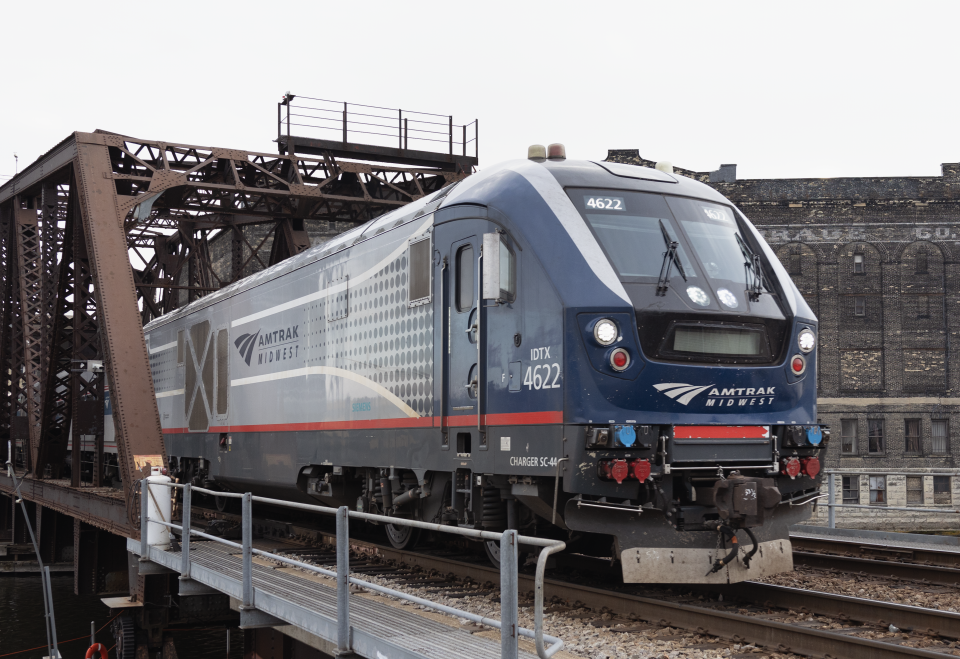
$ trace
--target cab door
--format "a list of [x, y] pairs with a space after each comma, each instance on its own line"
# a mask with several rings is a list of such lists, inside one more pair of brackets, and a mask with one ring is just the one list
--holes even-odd
[[456, 453], [463, 467], [467, 468], [465, 461], [478, 458], [477, 452], [486, 450], [486, 446], [482, 444], [480, 423], [482, 411], [484, 365], [481, 361], [478, 340], [483, 340], [483, 308], [478, 302], [480, 295], [480, 256], [483, 232], [488, 224], [485, 220], [466, 218], [439, 223], [435, 230], [435, 245], [444, 264], [443, 284], [445, 289], [442, 305], [446, 316], [443, 323], [443, 401], [441, 422], [445, 432], [444, 448]]

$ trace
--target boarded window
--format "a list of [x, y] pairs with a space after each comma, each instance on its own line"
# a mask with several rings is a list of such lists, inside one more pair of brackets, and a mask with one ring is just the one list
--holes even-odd
[[841, 389], [849, 391], [883, 391], [883, 373], [882, 350], [841, 350]]
[[409, 293], [409, 304], [411, 305], [429, 300], [431, 293], [432, 253], [430, 240], [427, 238], [411, 244], [409, 248], [410, 262]]
[[865, 297], [854, 297], [854, 315], [859, 316], [865, 316]]
[[217, 334], [216, 350], [217, 362], [217, 378], [216, 413], [219, 415], [226, 415], [228, 407], [229, 375], [228, 371], [229, 359], [229, 350], [228, 333], [226, 329], [220, 329]]
[[921, 452], [920, 427], [921, 423], [919, 419], [905, 419], [905, 453], [920, 454]]
[[932, 439], [931, 451], [935, 454], [944, 454], [948, 453], [949, 423], [947, 419], [936, 419], [931, 421]]
[[842, 501], [846, 504], [860, 504], [859, 480], [859, 476], [842, 476]]
[[907, 496], [907, 505], [918, 505], [923, 504], [923, 477], [919, 476], [909, 476], [906, 478]]
[[472, 309], [474, 298], [474, 272], [475, 266], [472, 246], [463, 246], [457, 253], [457, 270], [456, 275], [457, 285], [456, 302], [457, 310], [462, 312]]
[[177, 365], [180, 366], [184, 364], [184, 358], [185, 354], [184, 347], [184, 330], [178, 330], [177, 339]]
[[916, 274], [928, 274], [928, 253], [922, 250], [917, 253], [916, 260]]
[[870, 419], [868, 422], [868, 451], [871, 453], [883, 453], [885, 452], [883, 419]]
[[933, 479], [934, 501], [935, 504], [952, 504], [951, 487], [950, 489], [951, 479], [949, 476], [934, 476]]
[[841, 451], [843, 454], [852, 455], [858, 452], [857, 438], [858, 422], [856, 419], [841, 419]]
[[903, 390], [914, 392], [926, 392], [943, 391], [946, 387], [946, 352], [941, 349], [909, 349], [905, 348], [903, 352]]
[[870, 503], [877, 505], [885, 505], [887, 502], [886, 491], [886, 476], [869, 476], [870, 498]]
[[928, 319], [931, 317], [930, 306], [930, 296], [921, 296], [917, 301], [917, 319]]
[[794, 250], [789, 256], [789, 275], [802, 275], [802, 258], [799, 250]]
[[855, 253], [853, 265], [854, 265], [854, 274], [865, 274], [864, 253]]

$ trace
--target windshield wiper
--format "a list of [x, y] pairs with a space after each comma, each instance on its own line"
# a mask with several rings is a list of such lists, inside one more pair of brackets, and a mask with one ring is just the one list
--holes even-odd
[[677, 252], [680, 243], [671, 239], [661, 219], [659, 224], [667, 250], [664, 255], [656, 292], [656, 296], [665, 296], [668, 289], [669, 274], [671, 265], [675, 265], [679, 273], [686, 282], [687, 278]]
[[760, 258], [758, 254], [754, 253], [738, 233], [734, 233], [741, 251], [746, 260], [744, 264], [746, 270], [750, 271], [751, 281], [748, 291], [750, 301], [755, 302], [759, 300], [760, 296], [765, 291], [763, 272]]

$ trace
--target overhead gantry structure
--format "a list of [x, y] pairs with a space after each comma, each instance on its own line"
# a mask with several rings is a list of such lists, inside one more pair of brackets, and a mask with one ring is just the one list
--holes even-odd
[[[439, 156], [432, 163], [419, 152], [414, 166], [404, 166], [404, 148], [388, 154], [343, 142], [341, 150], [301, 155], [289, 141], [275, 154], [138, 139], [104, 131], [74, 133], [0, 188], [0, 455], [6, 456], [7, 440], [13, 440], [15, 464], [35, 482], [64, 477], [70, 436], [95, 436], [90, 486], [104, 485], [103, 414], [107, 386], [113, 411], [119, 473], [127, 503], [144, 463], [167, 463], [142, 325], [221, 287], [296, 254], [347, 229], [468, 176], [477, 160]], [[80, 487], [80, 442], [72, 444], [70, 487]], [[78, 510], [52, 500], [36, 502], [76, 517]], [[92, 511], [87, 521], [122, 534], [118, 523], [107, 524]], [[129, 532], [136, 528], [136, 506], [128, 505], [125, 524]], [[341, 160], [342, 155], [381, 163]]]

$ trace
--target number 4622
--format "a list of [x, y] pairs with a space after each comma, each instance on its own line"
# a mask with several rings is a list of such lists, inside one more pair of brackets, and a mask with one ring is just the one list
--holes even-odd
[[527, 386], [528, 390], [537, 389], [560, 388], [559, 380], [560, 374], [560, 367], [558, 363], [554, 363], [527, 367], [524, 377], [523, 384]]

